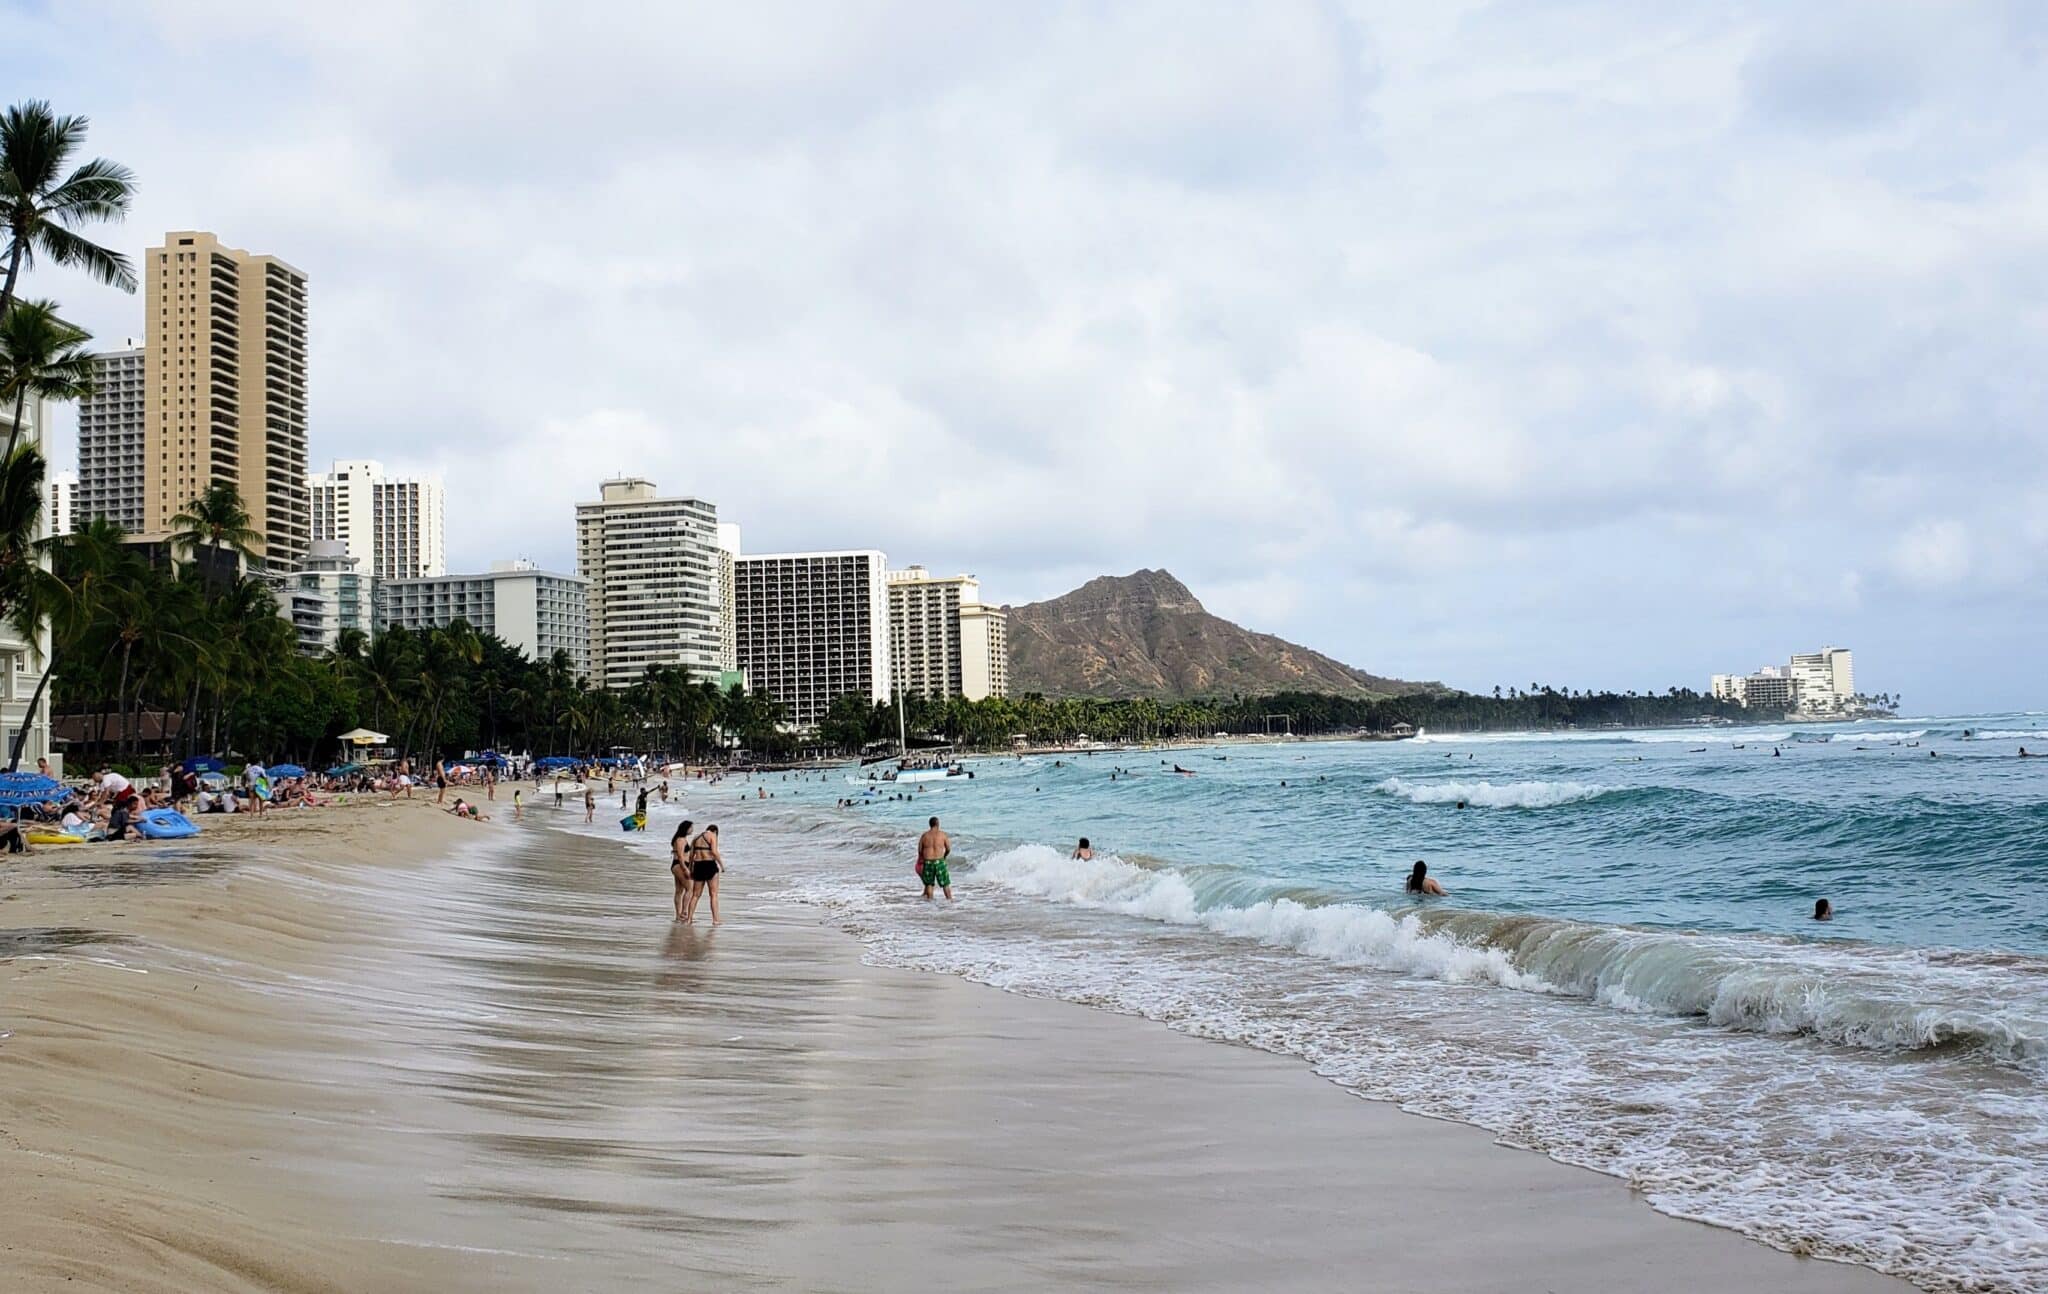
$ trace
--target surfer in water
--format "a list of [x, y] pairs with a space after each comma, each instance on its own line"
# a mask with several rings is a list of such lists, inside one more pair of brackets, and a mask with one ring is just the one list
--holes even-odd
[[920, 835], [918, 842], [916, 870], [923, 887], [923, 897], [928, 901], [933, 899], [935, 889], [942, 890], [949, 903], [953, 898], [950, 887], [950, 838], [941, 828], [937, 817], [931, 817], [926, 831]]
[[1405, 889], [1408, 893], [1430, 896], [1444, 896], [1446, 892], [1437, 880], [1427, 875], [1427, 864], [1419, 859], [1414, 865], [1406, 880]]

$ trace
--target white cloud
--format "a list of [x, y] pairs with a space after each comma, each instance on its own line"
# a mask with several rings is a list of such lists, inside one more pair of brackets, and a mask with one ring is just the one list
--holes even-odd
[[[615, 469], [714, 499], [757, 549], [873, 543], [898, 560], [977, 571], [998, 600], [1049, 596], [1095, 573], [1165, 565], [1220, 607], [1370, 668], [1482, 685], [1524, 675], [1644, 687], [1854, 634], [1864, 673], [1930, 700], [1953, 681], [1915, 637], [1936, 604], [1952, 630], [2036, 634], [2048, 626], [2039, 537], [2048, 320], [2031, 289], [2048, 253], [2048, 106], [2035, 89], [2042, 20], [2014, 7], [1821, 4], [1785, 11], [1581, 4], [960, 7], [913, 2], [694, 9], [652, 3], [267, 5], [254, 0], [75, 1], [15, 24], [0, 58], [9, 85], [94, 116], [93, 149], [134, 164], [145, 186], [126, 246], [190, 225], [296, 262], [312, 276], [314, 450], [443, 469], [452, 485], [451, 556], [473, 566], [514, 552], [569, 563], [572, 505]], [[35, 284], [105, 336], [134, 331], [139, 305], [53, 272]], [[2016, 676], [1957, 703], [2018, 699], [2038, 681]]]

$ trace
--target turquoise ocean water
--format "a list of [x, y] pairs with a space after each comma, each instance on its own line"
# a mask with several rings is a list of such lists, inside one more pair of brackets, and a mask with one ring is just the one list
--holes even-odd
[[[1877, 1266], [1939, 1289], [2048, 1289], [2048, 759], [2019, 759], [2019, 747], [2048, 750], [2048, 715], [2019, 714], [1820, 725], [1429, 737], [1402, 743], [1319, 743], [973, 760], [974, 780], [841, 810], [852, 769], [808, 781], [770, 776], [766, 803], [726, 786], [689, 789], [682, 812], [721, 816], [739, 868], [753, 852], [787, 898], [821, 906], [884, 960], [1156, 1018], [1184, 1030], [1296, 1055], [1358, 1093], [1495, 1130], [1506, 1140], [1630, 1179], [1658, 1209], [1728, 1225], [1782, 1246]], [[957, 839], [955, 906], [925, 906], [909, 873], [911, 838], [936, 813]], [[1417, 903], [1399, 885], [1419, 857], [1450, 893]], [[1817, 896], [1837, 906], [1832, 924], [1809, 919]], [[1093, 862], [1067, 856], [1081, 835], [1096, 846]]]

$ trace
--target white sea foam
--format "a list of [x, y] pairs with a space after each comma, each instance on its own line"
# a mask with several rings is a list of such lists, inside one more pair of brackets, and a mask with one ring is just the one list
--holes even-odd
[[1971, 740], [1995, 740], [1999, 741], [2026, 740], [2041, 740], [2048, 741], [2048, 729], [2033, 729], [2029, 730], [2011, 729], [1974, 730]]
[[1463, 803], [1484, 808], [1544, 808], [1593, 799], [1614, 789], [1599, 784], [1568, 781], [1523, 781], [1496, 785], [1488, 781], [1437, 780], [1421, 781], [1394, 777], [1381, 780], [1374, 789], [1422, 805]]
[[1760, 730], [1744, 728], [1715, 727], [1692, 729], [1603, 729], [1535, 730], [1507, 732], [1425, 733], [1411, 740], [1421, 744], [1469, 744], [1583, 742], [1614, 742], [1640, 744], [1678, 744], [1707, 745], [1752, 743], [1769, 744], [1791, 740], [1790, 730]]

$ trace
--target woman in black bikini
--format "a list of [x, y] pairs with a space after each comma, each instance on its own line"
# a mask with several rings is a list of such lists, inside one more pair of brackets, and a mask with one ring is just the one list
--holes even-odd
[[688, 846], [691, 889], [684, 916], [685, 923], [693, 922], [697, 905], [708, 892], [713, 926], [720, 924], [718, 904], [718, 877], [724, 868], [718, 842], [718, 827], [713, 823]]
[[690, 874], [687, 852], [689, 841], [689, 832], [693, 824], [686, 820], [681, 823], [672, 837], [670, 870], [675, 884], [674, 903], [677, 922], [686, 921], [686, 900], [689, 892]]

